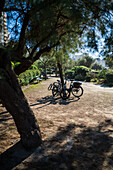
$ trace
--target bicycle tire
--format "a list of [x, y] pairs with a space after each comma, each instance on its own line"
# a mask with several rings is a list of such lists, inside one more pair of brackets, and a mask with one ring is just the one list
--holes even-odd
[[54, 86], [58, 86], [60, 84], [58, 82], [54, 82], [53, 85]]
[[58, 93], [58, 87], [57, 86], [53, 86], [52, 93], [53, 96], [56, 96]]
[[83, 95], [83, 89], [80, 85], [78, 88], [74, 87], [72, 89], [72, 93], [74, 97], [79, 97]]
[[69, 98], [70, 97], [70, 93], [69, 89], [64, 89], [66, 90], [62, 89], [60, 92], [60, 97], [65, 100]]
[[53, 84], [50, 84], [48, 88], [49, 91], [52, 90], [53, 86]]

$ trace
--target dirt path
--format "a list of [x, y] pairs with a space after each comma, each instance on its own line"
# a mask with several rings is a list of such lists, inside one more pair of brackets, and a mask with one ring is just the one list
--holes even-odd
[[[101, 170], [109, 170], [113, 169], [113, 88], [103, 87], [89, 83], [83, 83], [82, 87], [84, 88], [84, 94], [79, 100], [71, 95], [68, 100], [64, 101], [58, 97], [53, 98], [50, 91], [47, 90], [48, 85], [52, 82], [56, 80], [56, 78], [52, 78], [44, 81], [33, 88], [30, 87], [24, 91], [29, 103], [35, 114], [39, 123], [41, 129], [43, 140], [44, 141], [43, 145], [33, 152], [25, 156], [21, 161], [13, 165], [11, 169], [38, 169], [42, 170], [45, 169], [52, 170], [50, 169], [57, 170], [61, 169], [64, 170]], [[0, 106], [1, 114], [0, 112], [1, 119], [1, 123], [0, 128], [2, 133], [1, 138], [0, 151], [3, 152], [8, 148], [15, 145], [15, 143], [19, 140], [19, 136], [16, 131], [13, 121], [10, 115]]]

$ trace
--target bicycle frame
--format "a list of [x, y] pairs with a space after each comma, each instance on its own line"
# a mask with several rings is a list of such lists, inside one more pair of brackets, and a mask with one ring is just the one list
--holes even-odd
[[70, 84], [69, 88], [66, 88], [66, 81], [64, 85], [64, 86], [61, 91], [60, 94], [61, 98], [64, 99], [68, 99], [70, 96], [71, 91], [74, 97], [79, 97], [83, 95], [83, 88], [81, 86], [82, 83], [71, 80], [69, 81], [71, 81]]

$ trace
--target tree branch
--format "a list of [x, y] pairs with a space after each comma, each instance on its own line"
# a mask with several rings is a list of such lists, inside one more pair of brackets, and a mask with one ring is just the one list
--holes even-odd
[[42, 54], [46, 52], [50, 52], [51, 49], [60, 44], [59, 40], [57, 43], [56, 43], [51, 46], [47, 46], [44, 48], [38, 51], [34, 58], [34, 61], [38, 60]]
[[28, 11], [25, 15], [23, 22], [23, 24], [21, 30], [19, 41], [18, 47], [17, 50], [18, 52], [17, 53], [20, 58], [22, 58], [24, 53], [25, 37], [25, 32], [28, 25], [29, 19], [30, 19], [30, 15]]
[[0, 18], [1, 16], [2, 13], [1, 13], [3, 10], [5, 4], [5, 0], [1, 0], [0, 3]]
[[20, 9], [15, 7], [11, 7], [7, 8], [4, 8], [3, 11], [4, 12], [17, 11], [23, 13], [21, 14], [25, 14], [23, 10], [24, 9]]
[[46, 52], [50, 52], [51, 49], [56, 46], [59, 45], [59, 40], [58, 42], [54, 44], [51, 46], [46, 46], [45, 48], [41, 49], [36, 53], [35, 58], [34, 56], [32, 60], [30, 57], [26, 58], [23, 58], [23, 60], [21, 60], [21, 64], [19, 65], [17, 65], [19, 66], [14, 69], [16, 70], [14, 70], [17, 75], [18, 75], [27, 70], [34, 62], [40, 58], [40, 56]]

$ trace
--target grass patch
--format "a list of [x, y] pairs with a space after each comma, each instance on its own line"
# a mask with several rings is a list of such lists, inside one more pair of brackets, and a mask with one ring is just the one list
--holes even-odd
[[38, 85], [42, 82], [38, 82], [37, 84], [29, 84], [29, 85], [24, 88], [26, 89], [23, 89], [23, 92], [27, 92], [32, 90], [36, 88], [41, 89], [41, 86]]

